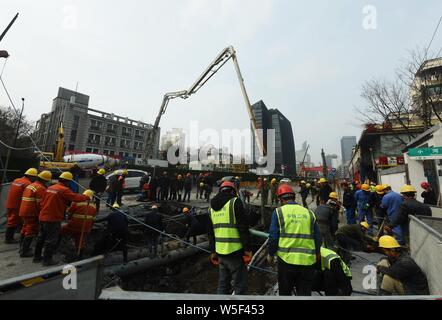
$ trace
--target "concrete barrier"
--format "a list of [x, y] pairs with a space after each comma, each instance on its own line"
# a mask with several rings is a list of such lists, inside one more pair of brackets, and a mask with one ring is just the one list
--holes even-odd
[[410, 216], [410, 248], [412, 257], [424, 272], [426, 274], [430, 290], [430, 294], [437, 295], [442, 295], [442, 278], [440, 270], [442, 263], [442, 218], [426, 217], [418, 217]]

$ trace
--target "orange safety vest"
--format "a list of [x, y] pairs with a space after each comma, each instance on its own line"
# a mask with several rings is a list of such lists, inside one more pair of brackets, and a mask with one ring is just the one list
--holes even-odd
[[[89, 202], [81, 202], [79, 203], [73, 203], [68, 211], [71, 215], [72, 214], [70, 219], [68, 222], [68, 229], [73, 232], [80, 233], [84, 230], [84, 233], [89, 233], [93, 227], [94, 219], [96, 215], [96, 208], [95, 203]], [[82, 228], [84, 224], [84, 229]]]
[[35, 181], [37, 182], [32, 183], [26, 187], [23, 193], [21, 207], [20, 205], [19, 217], [36, 217], [38, 218], [41, 207], [41, 202], [45, 194], [46, 190], [46, 186], [40, 181]]
[[18, 178], [14, 180], [11, 184], [9, 192], [7, 197], [6, 206], [7, 209], [19, 209], [20, 207], [23, 193], [26, 187], [31, 184], [31, 183], [30, 179], [26, 177], [21, 177], [23, 178]]

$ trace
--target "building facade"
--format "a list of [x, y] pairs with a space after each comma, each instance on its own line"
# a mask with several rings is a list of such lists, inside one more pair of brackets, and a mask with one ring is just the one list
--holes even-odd
[[354, 147], [356, 146], [357, 142], [356, 136], [345, 136], [341, 138], [341, 155], [342, 163], [344, 166], [348, 164], [352, 157], [352, 152]]
[[[268, 109], [262, 100], [253, 105], [252, 107], [256, 120], [258, 129], [263, 129], [263, 141], [265, 149], [267, 150], [267, 130], [271, 129], [275, 129], [275, 172], [285, 175], [296, 175], [296, 159], [295, 146], [292, 128], [290, 121], [277, 109]], [[255, 152], [256, 151], [254, 134], [252, 134], [252, 154], [254, 159], [256, 159]]]
[[[60, 87], [56, 99], [54, 97], [51, 112], [43, 114], [36, 124], [36, 129], [34, 133], [34, 138], [40, 149], [44, 151], [54, 151], [56, 141], [60, 124], [63, 123], [64, 130], [65, 148], [66, 153], [78, 153], [82, 152], [102, 154], [124, 159], [132, 159], [139, 163], [141, 159], [146, 158], [146, 142], [148, 131], [152, 129], [152, 125], [109, 113], [89, 108], [89, 97], [90, 96]], [[159, 129], [158, 131], [155, 150], [158, 150], [159, 142]]]

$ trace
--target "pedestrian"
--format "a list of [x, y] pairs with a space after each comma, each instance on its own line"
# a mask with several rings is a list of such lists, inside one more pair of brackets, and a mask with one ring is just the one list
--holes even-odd
[[387, 256], [387, 258], [382, 258], [380, 262], [377, 265], [377, 271], [381, 274], [380, 295], [430, 295], [430, 292], [426, 275], [411, 257], [403, 250], [398, 242], [393, 237], [385, 235], [379, 239], [379, 246]]
[[316, 218], [320, 231], [323, 243], [323, 247], [334, 250], [334, 235], [338, 228], [338, 217], [339, 213], [340, 205], [337, 199], [337, 195], [334, 191], [330, 195], [330, 200], [326, 204], [322, 204], [316, 208], [315, 214]]
[[355, 192], [350, 186], [347, 182], [342, 182], [342, 186], [344, 190], [343, 197], [343, 203], [342, 203], [345, 210], [345, 212], [347, 224], [356, 224], [356, 216], [355, 218], [357, 203], [354, 196]]
[[210, 201], [210, 197], [213, 191], [213, 187], [214, 181], [212, 174], [213, 173], [208, 173], [205, 179], [205, 198], [208, 203]]
[[187, 201], [190, 202], [190, 199], [192, 187], [192, 175], [189, 173], [188, 172], [184, 181], [184, 197], [183, 201], [185, 202], [187, 196]]
[[166, 171], [164, 171], [163, 174], [161, 182], [162, 183], [161, 188], [161, 200], [163, 201], [167, 201], [169, 196], [170, 186], [170, 179]]
[[255, 200], [259, 199], [260, 194], [261, 196], [262, 190], [262, 179], [259, 177], [257, 180], [257, 188], [258, 190], [257, 195], [255, 199]]
[[270, 189], [271, 195], [271, 204], [273, 205], [277, 205], [278, 203], [277, 191], [278, 187], [278, 183], [276, 178], [273, 178], [271, 181], [271, 191]]
[[116, 187], [116, 197], [117, 195], [116, 201], [120, 207], [123, 205], [122, 200], [123, 193], [126, 186], [125, 184], [125, 180], [128, 175], [128, 172], [125, 168], [123, 171], [122, 169], [121, 175], [118, 177]]
[[177, 174], [175, 173], [170, 179], [170, 191], [169, 200], [177, 200], [177, 196], [178, 182]]
[[358, 214], [358, 222], [367, 221], [369, 225], [368, 234], [373, 236], [373, 214], [371, 204], [371, 190], [369, 184], [364, 184], [361, 186], [361, 190], [356, 191], [355, 195], [355, 199], [357, 204]]
[[267, 178], [264, 178], [262, 184], [262, 196], [264, 200], [263, 199], [264, 206], [268, 204], [269, 194], [269, 189], [270, 189]]
[[421, 194], [421, 196], [424, 200], [424, 204], [435, 206], [437, 205], [437, 199], [436, 195], [434, 191], [428, 182], [423, 182], [421, 185], [421, 186], [424, 190]]
[[324, 291], [326, 296], [351, 296], [353, 289], [351, 283], [352, 275], [349, 268], [337, 253], [329, 249], [322, 247], [321, 250], [321, 272], [317, 273], [313, 287], [315, 291]]
[[26, 187], [23, 193], [21, 206], [20, 207], [19, 215], [23, 222], [21, 233], [20, 257], [33, 257], [33, 253], [30, 247], [33, 240], [38, 236], [39, 226], [39, 216], [41, 209], [42, 201], [45, 194], [47, 186], [50, 182], [52, 178], [52, 175], [50, 171], [43, 171], [38, 174], [37, 180]]
[[211, 264], [219, 266], [218, 294], [231, 295], [231, 281], [233, 281], [233, 288], [235, 295], [243, 295], [247, 293], [247, 269], [246, 265], [250, 262], [252, 257], [251, 242], [248, 219], [243, 206], [242, 201], [238, 201], [237, 192], [233, 183], [225, 180], [221, 185], [218, 194], [211, 200], [209, 212], [210, 216], [208, 223], [208, 234], [211, 253], [210, 258]]
[[204, 178], [203, 173], [200, 173], [197, 178], [196, 181], [196, 199], [200, 198], [198, 197], [202, 198], [201, 195], [202, 194], [201, 189], [201, 185], [204, 181], [203, 182]]
[[345, 225], [341, 227], [337, 230], [335, 234], [338, 247], [338, 253], [346, 264], [349, 265], [352, 258], [351, 251], [363, 251], [372, 252], [377, 244], [375, 240], [366, 234], [369, 228], [369, 224], [365, 221], [358, 224]]
[[278, 196], [280, 200], [281, 206], [274, 210], [272, 214], [269, 233], [268, 250], [269, 254], [267, 258], [269, 264], [275, 264], [275, 255], [277, 255], [279, 295], [284, 296], [291, 295], [294, 287], [298, 296], [310, 296], [312, 291], [313, 282], [315, 278], [316, 272], [320, 267], [321, 260], [320, 258], [321, 238], [315, 215], [309, 210], [299, 205], [295, 201], [296, 194], [288, 184], [281, 184], [278, 189]]
[[22, 200], [23, 193], [27, 186], [28, 186], [35, 181], [38, 175], [37, 169], [33, 168], [29, 168], [25, 173], [23, 177], [15, 179], [11, 184], [7, 197], [6, 201], [7, 223], [7, 227], [5, 233], [5, 244], [13, 244], [18, 242], [14, 239], [14, 235], [19, 226], [21, 222], [19, 215], [20, 207]]
[[146, 227], [144, 232], [147, 237], [147, 241], [149, 252], [149, 258], [153, 258], [157, 257], [159, 240], [161, 234], [164, 230], [163, 221], [163, 217], [158, 211], [158, 205], [152, 205], [151, 210], [146, 213], [145, 220], [145, 224], [150, 227]]
[[107, 185], [107, 180], [105, 176], [103, 175], [107, 172], [102, 168], [97, 171], [96, 175], [93, 176], [89, 184], [89, 190], [90, 188], [93, 192], [94, 190], [94, 195], [96, 210], [97, 214], [98, 214], [100, 207], [100, 199], [102, 195], [106, 189]]
[[179, 202], [183, 201], [182, 196], [183, 196], [184, 184], [184, 180], [181, 174], [177, 176], [177, 190], [178, 200]]
[[431, 208], [427, 205], [420, 202], [416, 200], [416, 194], [417, 192], [413, 186], [409, 185], [406, 185], [401, 188], [401, 194], [404, 199], [404, 201], [400, 206], [398, 210], [391, 220], [385, 228], [387, 233], [391, 233], [391, 230], [398, 226], [401, 226], [403, 240], [405, 241], [405, 244], [409, 245], [409, 215], [418, 216], [432, 216], [432, 212]]
[[[96, 204], [89, 200], [77, 203], [73, 202], [67, 211], [68, 213], [68, 223], [61, 227], [60, 236], [68, 236], [73, 238], [75, 243], [76, 253], [78, 253], [78, 258], [82, 257], [86, 246], [87, 238], [91, 231], [93, 226], [95, 217], [97, 214]], [[89, 189], [83, 192], [83, 195], [85, 195], [92, 199], [94, 198], [94, 191]]]
[[81, 168], [76, 164], [69, 170], [71, 174], [72, 172], [73, 178], [70, 185], [70, 189], [75, 193], [79, 193], [79, 178], [81, 170]]
[[334, 191], [333, 190], [332, 188], [328, 183], [328, 182], [325, 178], [321, 178], [319, 181], [319, 193], [318, 191], [319, 204], [326, 204], [329, 199], [329, 194]]
[[186, 228], [185, 235], [184, 237], [187, 243], [189, 242], [191, 236], [193, 239], [193, 244], [196, 245], [197, 243], [197, 236], [200, 231], [201, 227], [201, 225], [198, 220], [195, 213], [193, 208], [189, 209], [188, 207], [184, 207], [182, 211], [185, 217], [185, 224]]
[[45, 195], [42, 202], [40, 214], [39, 216], [40, 228], [35, 250], [33, 262], [37, 263], [43, 261], [43, 266], [49, 266], [58, 264], [58, 262], [53, 260], [53, 255], [60, 235], [61, 223], [64, 219], [65, 212], [71, 202], [81, 202], [93, 200], [90, 196], [75, 193], [69, 188], [73, 179], [72, 173], [68, 172], [64, 172], [59, 176], [58, 183], [47, 188]]

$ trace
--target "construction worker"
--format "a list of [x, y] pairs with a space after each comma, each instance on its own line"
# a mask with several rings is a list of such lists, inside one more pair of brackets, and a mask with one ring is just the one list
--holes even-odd
[[202, 181], [203, 183], [204, 178], [202, 173], [200, 173], [197, 178], [196, 181], [196, 199], [198, 199], [201, 193], [200, 188]]
[[34, 262], [40, 262], [42, 259], [41, 255], [43, 250], [43, 266], [48, 266], [58, 264], [58, 262], [52, 259], [59, 236], [61, 227], [61, 223], [64, 219], [65, 212], [70, 202], [81, 202], [93, 200], [90, 196], [78, 194], [71, 191], [69, 187], [74, 176], [69, 172], [64, 172], [59, 176], [58, 183], [47, 188], [45, 195], [42, 202], [39, 218], [40, 224], [40, 230], [34, 254]]
[[429, 295], [430, 293], [427, 278], [425, 274], [412, 258], [403, 250], [395, 238], [386, 235], [379, 238], [379, 248], [381, 248], [387, 256], [387, 258], [383, 258], [377, 265], [377, 270], [382, 279], [380, 282], [380, 295]]
[[97, 171], [96, 175], [93, 176], [89, 184], [89, 189], [93, 191], [95, 200], [96, 212], [98, 214], [100, 206], [100, 199], [102, 195], [106, 189], [107, 184], [107, 180], [105, 176], [106, 170], [102, 168]]
[[361, 186], [361, 190], [356, 191], [355, 195], [355, 199], [357, 203], [358, 215], [358, 222], [360, 223], [366, 220], [369, 225], [368, 234], [371, 235], [373, 234], [373, 215], [371, 205], [371, 196], [372, 198], [370, 186], [368, 184], [364, 184]]
[[348, 265], [350, 264], [352, 258], [351, 251], [363, 251], [372, 252], [377, 244], [374, 239], [367, 235], [367, 232], [369, 228], [369, 224], [365, 221], [358, 224], [346, 225], [339, 228], [335, 233], [336, 237], [336, 241], [338, 246], [338, 253], [342, 258], [344, 262]]
[[52, 178], [52, 175], [50, 171], [43, 171], [38, 174], [37, 180], [26, 187], [23, 193], [21, 206], [20, 207], [19, 215], [23, 222], [23, 226], [21, 230], [21, 236], [20, 257], [33, 257], [33, 253], [30, 247], [33, 240], [38, 235], [39, 225], [39, 215], [41, 208], [41, 202], [45, 194], [47, 186], [50, 182]]
[[352, 275], [349, 268], [337, 253], [329, 249], [322, 247], [321, 250], [321, 272], [317, 273], [313, 287], [315, 291], [324, 291], [326, 296], [350, 296], [353, 290], [351, 283]]
[[271, 181], [271, 204], [274, 205], [274, 204], [277, 205], [278, 201], [277, 193], [278, 183], [276, 178], [273, 178]]
[[129, 170], [125, 169], [123, 171], [122, 169], [121, 175], [118, 177], [117, 182], [117, 189], [116, 187], [117, 195], [116, 202], [118, 203], [120, 207], [123, 205], [122, 202], [122, 198], [125, 186], [125, 180], [128, 175], [128, 171]]
[[[94, 223], [94, 219], [97, 214], [96, 205], [93, 201], [87, 200], [87, 201], [75, 203], [75, 202], [71, 204], [67, 211], [68, 213], [68, 223], [62, 226], [60, 233], [61, 236], [69, 236], [73, 238], [75, 244], [76, 252], [79, 258], [82, 257], [84, 249], [86, 245], [87, 237], [91, 231]], [[95, 198], [94, 197], [94, 191], [89, 189], [83, 192], [83, 194], [91, 199]]]
[[349, 186], [348, 182], [344, 182], [341, 184], [344, 190], [343, 197], [343, 207], [345, 208], [345, 212], [347, 223], [348, 224], [356, 224], [356, 220], [355, 215], [356, 211], [357, 203], [355, 199], [355, 191]]
[[375, 190], [372, 194], [372, 203], [374, 214], [375, 217], [379, 226], [383, 223], [387, 216], [386, 210], [381, 206], [383, 197], [384, 197], [385, 193], [384, 189], [385, 189], [384, 185], [375, 185]]
[[421, 185], [422, 189], [424, 189], [424, 190], [421, 194], [421, 196], [424, 200], [424, 202], [422, 203], [435, 206], [437, 205], [437, 198], [435, 193], [428, 182], [423, 182]]
[[262, 178], [260, 177], [258, 177], [257, 182], [257, 188], [258, 190], [257, 195], [255, 199], [256, 200], [258, 199], [262, 192]]
[[219, 271], [218, 294], [231, 294], [231, 279], [234, 283], [234, 291], [236, 295], [244, 295], [247, 291], [247, 270], [246, 266], [252, 259], [251, 240], [249, 232], [249, 221], [243, 206], [242, 201], [238, 201], [237, 191], [234, 184], [229, 181], [224, 181], [219, 188], [219, 193], [212, 199], [210, 203], [208, 227], [209, 242], [211, 251], [210, 260], [212, 264], [219, 265]]
[[321, 204], [326, 204], [329, 199], [329, 194], [334, 191], [333, 190], [332, 188], [328, 183], [328, 182], [325, 178], [321, 178], [319, 181], [319, 191], [318, 196], [319, 200], [318, 205]]
[[14, 234], [21, 221], [19, 216], [19, 212], [23, 194], [25, 188], [36, 180], [38, 173], [37, 169], [33, 168], [29, 168], [25, 173], [23, 177], [15, 179], [11, 184], [7, 197], [6, 203], [7, 219], [7, 228], [5, 232], [5, 243], [9, 244], [18, 243], [14, 239]]
[[116, 249], [118, 250], [122, 250], [123, 256], [123, 264], [126, 264], [128, 261], [127, 238], [128, 238], [128, 219], [125, 213], [122, 212], [118, 203], [114, 203], [114, 204], [109, 215], [105, 217], [97, 219], [95, 222], [98, 223], [106, 221], [107, 223], [107, 230], [102, 239], [96, 243], [94, 255], [106, 253], [111, 252]]
[[201, 226], [199, 222], [193, 209], [189, 209], [188, 207], [184, 207], [182, 211], [185, 217], [185, 220], [186, 230], [184, 238], [185, 238], [186, 242], [189, 242], [191, 236], [193, 239], [193, 244], [196, 245], [197, 243], [197, 236], [201, 228]]
[[266, 205], [268, 204], [269, 194], [269, 188], [268, 179], [266, 178], [264, 178], [262, 184], [262, 196], [264, 200], [264, 205]]
[[303, 206], [306, 208], [308, 208], [307, 202], [307, 198], [309, 193], [309, 188], [308, 188], [306, 183], [303, 179], [300, 183], [301, 188], [300, 192]]
[[189, 173], [188, 172], [184, 181], [184, 196], [183, 201], [185, 202], [187, 197], [187, 201], [190, 202], [190, 199], [192, 187], [192, 175]]
[[269, 232], [268, 251], [269, 254], [267, 258], [269, 264], [275, 264], [275, 255], [277, 256], [278, 270], [279, 295], [291, 295], [294, 287], [296, 288], [296, 295], [303, 296], [307, 296], [311, 295], [312, 287], [316, 272], [320, 265], [320, 259], [321, 237], [319, 228], [316, 222], [315, 215], [309, 210], [299, 205], [295, 201], [296, 196], [291, 186], [283, 184], [278, 187], [278, 195], [281, 205], [272, 214]]
[[147, 212], [144, 223], [150, 227], [145, 227], [145, 232], [144, 232], [147, 237], [147, 242], [149, 253], [150, 258], [154, 258], [157, 257], [158, 247], [159, 241], [161, 234], [164, 230], [163, 221], [163, 217], [158, 211], [158, 205], [152, 205], [151, 210]]
[[[387, 223], [392, 220], [398, 210], [400, 206], [404, 201], [402, 196], [398, 193], [393, 191], [390, 185], [384, 185], [384, 195], [381, 202], [381, 208], [385, 210], [387, 214]], [[403, 240], [402, 231], [400, 226], [397, 226], [390, 231], [393, 233], [400, 243], [404, 243]]]
[[400, 226], [402, 233], [403, 240], [405, 241], [405, 244], [409, 244], [409, 215], [417, 216], [415, 215], [424, 216], [432, 216], [432, 212], [431, 208], [427, 205], [420, 202], [416, 200], [416, 190], [413, 186], [409, 185], [404, 185], [400, 191], [404, 201], [400, 206], [396, 213], [385, 228], [389, 234], [393, 228]]
[[239, 193], [240, 190], [240, 177], [238, 176], [236, 176], [234, 182], [236, 189]]
[[205, 178], [205, 198], [208, 203], [210, 201], [210, 197], [213, 191], [213, 186], [214, 182], [213, 177], [211, 172], [208, 172]]
[[330, 197], [326, 204], [322, 204], [316, 208], [315, 212], [316, 220], [318, 224], [320, 230], [324, 248], [334, 249], [334, 235], [338, 228], [338, 219], [340, 204], [336, 197], [338, 197], [336, 193], [332, 192], [329, 197]]

